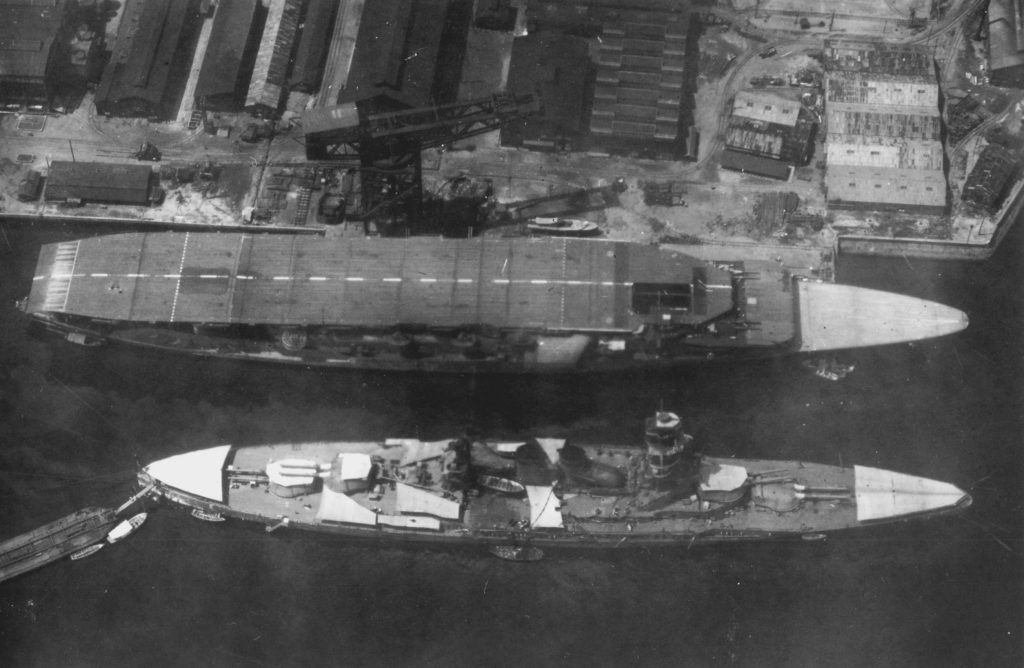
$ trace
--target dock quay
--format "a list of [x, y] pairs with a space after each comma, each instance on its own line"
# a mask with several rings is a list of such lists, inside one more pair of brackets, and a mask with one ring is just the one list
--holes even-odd
[[118, 521], [115, 508], [89, 507], [74, 512], [48, 524], [0, 543], [0, 582], [4, 581], [51, 563], [102, 540]]
[[[289, 17], [281, 30], [261, 13], [232, 12], [230, 5], [176, 6], [166, 20], [181, 28], [179, 43], [145, 43], [145, 34], [157, 39], [155, 8], [132, 4], [112, 17], [97, 15], [91, 33], [107, 35], [108, 65], [96, 64], [102, 80], [78, 90], [0, 102], [0, 221], [117, 223], [130, 227], [328, 234], [339, 227], [379, 236], [466, 236], [507, 225], [502, 212], [530, 211], [561, 197], [561, 215], [597, 225], [603, 236], [618, 241], [744, 248], [757, 258], [785, 246], [811, 260], [848, 253], [984, 261], [1020, 215], [1020, 92], [994, 73], [991, 81], [965, 54], [986, 48], [979, 2], [955, 2], [929, 19], [825, 14], [797, 23], [785, 11], [644, 0], [636, 3], [578, 3], [587, 9], [576, 16], [540, 2], [466, 11], [454, 1], [418, 15], [405, 3], [347, 1], [310, 17], [304, 3], [276, 3], [271, 15]], [[243, 62], [209, 63], [221, 52], [210, 40], [244, 18], [237, 31], [259, 47], [259, 66], [247, 73]], [[149, 183], [132, 188], [92, 182], [88, 163], [150, 172]], [[127, 96], [133, 63], [148, 63], [154, 49], [161, 54], [145, 91]], [[237, 99], [214, 75], [221, 69], [264, 95]], [[854, 99], [856, 90], [876, 90], [870, 100]], [[297, 63], [277, 62], [289, 52], [302, 54]], [[556, 75], [581, 85], [553, 85]], [[900, 97], [908, 85], [917, 91], [915, 99]], [[832, 273], [827, 265], [814, 265], [819, 276]], [[59, 187], [50, 182], [54, 172], [65, 175]], [[595, 197], [615, 184], [615, 197]]]

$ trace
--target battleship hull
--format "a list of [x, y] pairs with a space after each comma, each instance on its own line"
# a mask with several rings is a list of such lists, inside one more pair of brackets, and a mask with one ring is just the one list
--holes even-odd
[[[562, 439], [533, 439], [525, 443], [487, 444], [506, 462], [501, 474], [521, 484], [525, 493], [512, 494], [476, 484], [461, 471], [457, 481], [450, 474], [458, 441], [425, 442], [393, 438], [380, 443], [294, 443], [236, 448], [223, 446], [186, 453], [152, 463], [140, 472], [140, 483], [153, 486], [155, 495], [202, 513], [260, 524], [268, 531], [296, 528], [382, 544], [439, 545], [529, 545], [541, 548], [628, 548], [776, 539], [816, 539], [833, 532], [941, 514], [966, 508], [972, 500], [965, 492], [948, 483], [867, 467], [846, 468], [803, 462], [697, 457], [692, 474], [669, 484], [653, 481], [646, 457], [637, 448], [586, 448], [588, 465], [618, 474], [618, 485], [595, 484], [592, 477], [580, 476], [580, 456], [567, 463], [560, 454], [567, 444]], [[545, 455], [525, 459], [519, 454], [531, 446]], [[487, 470], [496, 476], [501, 465], [490, 462]]]
[[113, 342], [207, 356], [329, 367], [397, 370], [526, 372], [643, 369], [720, 359], [751, 359], [912, 341], [957, 332], [968, 325], [964, 313], [936, 303], [884, 292], [802, 279], [769, 262], [706, 262], [667, 248], [585, 239], [327, 239], [305, 236], [198, 233], [141, 233], [91, 238], [43, 246], [25, 309], [30, 317], [75, 342], [90, 345]]

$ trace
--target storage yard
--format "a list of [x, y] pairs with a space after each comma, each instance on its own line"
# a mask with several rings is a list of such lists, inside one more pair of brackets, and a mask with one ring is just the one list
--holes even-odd
[[[558, 214], [593, 221], [611, 238], [708, 245], [735, 244], [767, 258], [797, 252], [824, 272], [835, 248], [898, 248], [903, 241], [933, 244], [927, 254], [987, 255], [1020, 204], [1020, 91], [1007, 86], [1014, 69], [1006, 35], [994, 28], [980, 39], [980, 2], [951, 3], [924, 17], [916, 2], [888, 3], [895, 16], [878, 18], [859, 4], [839, 18], [812, 3], [579, 3], [573, 8], [528, 0], [491, 3], [446, 0], [394, 3], [232, 0], [134, 1], [101, 12], [58, 1], [32, 28], [50, 37], [39, 54], [14, 60], [27, 76], [0, 76], [0, 173], [0, 211], [13, 216], [86, 218], [177, 226], [251, 227], [337, 234], [477, 233], [492, 228], [511, 231], [537, 200], [562, 199]], [[132, 200], [53, 196], [49, 174], [57, 162], [135, 163], [145, 160], [152, 170], [154, 195]], [[339, 111], [349, 105], [348, 129], [328, 156], [310, 154], [312, 114]], [[536, 94], [538, 110], [480, 108], [489, 95]], [[363, 137], [367, 114], [388, 114], [393, 127]], [[626, 185], [613, 201], [586, 196], [618, 181]], [[0, 12], [14, 19], [25, 13], [23, 2], [0, 2]], [[453, 120], [423, 124], [433, 108], [444, 108]], [[454, 123], [471, 112], [477, 125]]]

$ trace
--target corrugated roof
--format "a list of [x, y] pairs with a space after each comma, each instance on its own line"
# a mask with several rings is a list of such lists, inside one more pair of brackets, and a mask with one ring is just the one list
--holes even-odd
[[934, 78], [928, 81], [913, 79], [885, 79], [853, 73], [842, 72], [828, 75], [826, 79], [826, 103], [857, 103], [874, 106], [888, 105], [894, 107], [916, 107], [921, 114], [938, 115], [939, 90]]
[[294, 49], [302, 7], [302, 0], [271, 0], [259, 49], [256, 59], [245, 105], [249, 106], [260, 106], [276, 112], [281, 103], [292, 53]]
[[934, 81], [936, 73], [933, 55], [930, 48], [924, 45], [892, 44], [839, 39], [826, 41], [825, 54], [825, 65], [827, 70], [835, 72], [855, 72], [916, 77]]
[[684, 50], [688, 19], [674, 15], [630, 13], [617, 22], [605, 20], [598, 53], [599, 73], [594, 90], [594, 112], [591, 117], [590, 134], [598, 139], [616, 135], [642, 141], [673, 142], [677, 139], [685, 60]]
[[106, 202], [141, 205], [147, 204], [152, 173], [151, 167], [147, 165], [119, 164], [86, 162], [53, 161], [50, 165], [46, 182], [45, 197], [47, 201], [63, 201], [76, 198], [85, 201]]
[[52, 46], [66, 20], [68, 5], [67, 0], [30, 0], [18, 2], [8, 2], [0, 4], [0, 79], [41, 79], [45, 76]]
[[941, 137], [941, 117], [937, 114], [922, 115], [897, 111], [883, 112], [869, 105], [830, 104], [827, 109], [827, 128], [830, 135], [874, 136], [913, 139], [925, 139], [938, 141]]

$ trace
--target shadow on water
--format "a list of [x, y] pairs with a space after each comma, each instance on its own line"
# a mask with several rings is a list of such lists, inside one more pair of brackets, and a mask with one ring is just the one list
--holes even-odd
[[330, 538], [283, 531], [269, 535], [241, 524], [207, 525], [163, 508], [132, 539], [81, 562], [62, 562], [0, 586], [0, 664], [65, 666], [70, 655], [81, 665], [292, 665], [329, 659], [347, 665], [709, 665], [794, 666], [1021, 665], [1021, 384], [1022, 370], [1021, 228], [1014, 229], [993, 261], [971, 264], [853, 258], [839, 263], [840, 281], [933, 298], [969, 312], [971, 329], [948, 339], [847, 353], [857, 370], [840, 384], [815, 379], [796, 360], [689, 368], [650, 376], [478, 377], [338, 372], [195, 358], [116, 347], [82, 349], [49, 337], [30, 336], [11, 302], [29, 290], [38, 244], [82, 234], [82, 230], [8, 226], [0, 240], [0, 484], [4, 537], [86, 505], [117, 503], [127, 497], [135, 467], [155, 458], [223, 442], [377, 438], [390, 435], [444, 438], [472, 425], [489, 435], [570, 435], [589, 442], [638, 443], [644, 417], [659, 407], [680, 411], [709, 454], [865, 464], [948, 480], [971, 490], [976, 502], [965, 515], [884, 527], [831, 538], [823, 544], [787, 543], [553, 555], [538, 564], [509, 564], [470, 550], [445, 551], [358, 547]]

